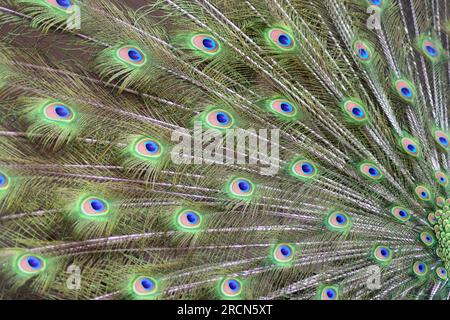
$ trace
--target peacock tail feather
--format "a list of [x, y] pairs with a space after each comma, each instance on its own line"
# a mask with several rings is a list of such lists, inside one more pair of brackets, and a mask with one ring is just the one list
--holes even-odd
[[450, 291], [447, 272], [450, 268], [449, 120], [450, 50], [450, 2], [435, 0], [168, 0], [140, 1], [94, 0], [0, 0], [0, 279], [0, 299], [449, 299]]

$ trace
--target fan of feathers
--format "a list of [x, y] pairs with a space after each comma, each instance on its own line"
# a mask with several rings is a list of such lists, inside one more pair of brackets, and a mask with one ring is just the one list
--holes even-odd
[[439, 0], [0, 0], [0, 251], [0, 299], [449, 299], [448, 271], [450, 267], [449, 123], [450, 47], [450, 0]]

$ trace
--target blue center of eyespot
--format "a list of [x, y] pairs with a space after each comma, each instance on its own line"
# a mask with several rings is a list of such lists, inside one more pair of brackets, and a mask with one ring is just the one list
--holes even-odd
[[93, 209], [98, 212], [98, 211], [102, 211], [105, 207], [104, 203], [102, 201], [98, 200], [91, 200], [90, 204], [92, 208]]
[[337, 220], [338, 224], [342, 224], [346, 222], [346, 220], [347, 220], [345, 216], [341, 214], [338, 214], [336, 217], [336, 222]]
[[406, 217], [407, 215], [407, 214], [404, 210], [400, 210], [399, 213], [400, 216], [402, 217]]
[[238, 290], [239, 286], [238, 282], [234, 280], [230, 280], [228, 283], [228, 287], [234, 292]]
[[281, 103], [280, 107], [282, 111], [287, 112], [292, 112], [293, 110], [292, 104], [291, 106], [289, 103], [284, 102], [282, 103]]
[[282, 246], [280, 249], [281, 254], [286, 257], [290, 256], [291, 252], [291, 249], [290, 248], [286, 246]]
[[422, 190], [421, 195], [423, 198], [427, 197], [428, 193], [427, 195], [427, 192], [423, 191]]
[[439, 142], [444, 145], [448, 145], [448, 140], [447, 139], [443, 137], [439, 137]]
[[437, 50], [433, 47], [434, 46], [428, 45], [425, 47], [427, 52], [432, 56], [436, 56], [437, 54]]
[[424, 271], [425, 267], [423, 264], [419, 264], [418, 267], [419, 271], [422, 272]]
[[331, 289], [327, 289], [326, 292], [326, 294], [329, 299], [333, 299], [335, 297], [335, 293], [334, 290]]
[[55, 107], [55, 112], [59, 117], [64, 118], [68, 117], [70, 114], [70, 112], [67, 107], [60, 105], [56, 106]]
[[371, 3], [375, 5], [380, 5], [382, 2], [382, 0], [371, 0]]
[[388, 256], [389, 253], [387, 249], [383, 248], [380, 250], [381, 255], [384, 257]]
[[156, 153], [159, 149], [159, 148], [158, 144], [152, 141], [149, 141], [145, 143], [145, 147], [148, 152], [152, 154]]
[[191, 212], [190, 212], [186, 214], [186, 219], [192, 224], [196, 223], [198, 219], [197, 215]]
[[379, 173], [377, 169], [373, 167], [370, 167], [368, 171], [371, 176], [375, 176], [379, 174], [377, 173]]
[[361, 47], [358, 51], [359, 55], [362, 59], [367, 59], [369, 57], [369, 53], [366, 49], [362, 48]]
[[7, 181], [7, 180], [6, 176], [0, 173], [0, 187], [4, 185]]
[[443, 183], [446, 182], [445, 178], [444, 177], [440, 177], [440, 181]]
[[291, 45], [292, 40], [291, 39], [288, 35], [284, 34], [281, 34], [278, 38], [278, 40], [279, 44], [283, 46], [287, 46]]
[[362, 117], [364, 114], [364, 112], [362, 111], [363, 110], [357, 107], [354, 107], [352, 110], [352, 114], [357, 117]]
[[57, 4], [62, 7], [65, 8], [67, 8], [71, 6], [72, 5], [70, 0], [56, 0]]
[[228, 115], [222, 112], [218, 112], [220, 113], [217, 113], [216, 117], [217, 121], [221, 124], [228, 124], [230, 120]]
[[311, 174], [314, 170], [312, 166], [310, 164], [306, 163], [304, 163], [304, 165], [303, 163], [301, 167], [303, 172], [303, 173], [307, 174]]
[[408, 150], [412, 152], [416, 152], [417, 150], [417, 148], [412, 144], [408, 144], [407, 147]]
[[135, 62], [139, 62], [143, 59], [142, 54], [138, 51], [134, 49], [129, 49], [128, 54], [129, 58], [133, 61]]
[[239, 189], [244, 192], [248, 191], [250, 188], [250, 186], [248, 182], [244, 181], [240, 181], [238, 184]]
[[430, 236], [428, 234], [425, 238], [427, 242], [430, 242], [432, 240]]
[[440, 268], [440, 272], [442, 275], [446, 275], [446, 270], [442, 268]]
[[146, 278], [145, 278], [140, 281], [140, 282], [143, 288], [148, 291], [152, 289], [153, 287], [153, 283], [150, 279]]
[[216, 47], [216, 43], [213, 39], [209, 38], [204, 38], [202, 42], [203, 45], [206, 49], [211, 50], [215, 49]]
[[41, 266], [41, 262], [40, 259], [39, 259], [35, 257], [28, 257], [27, 260], [28, 265], [32, 268], [35, 269], [39, 268]]
[[412, 96], [412, 92], [409, 88], [405, 87], [402, 87], [404, 88], [400, 88], [402, 89], [400, 90], [402, 94], [406, 97], [408, 97], [408, 98]]

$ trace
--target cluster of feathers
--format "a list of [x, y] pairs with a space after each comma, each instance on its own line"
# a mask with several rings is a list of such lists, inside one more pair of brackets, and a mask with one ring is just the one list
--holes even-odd
[[[94, 0], [0, 0], [0, 299], [449, 299], [450, 291], [447, 273], [450, 267], [450, 199], [448, 187], [449, 154], [450, 66], [448, 62], [450, 2], [438, 0], [173, 0], [142, 1]], [[223, 138], [233, 129], [279, 129], [279, 139], [261, 138], [280, 154], [268, 154], [250, 142], [245, 145], [246, 164], [235, 162], [237, 151], [224, 148], [228, 162], [203, 161], [195, 154], [176, 164], [171, 155], [178, 142], [171, 139], [174, 131], [191, 136], [198, 121], [202, 129], [211, 129]], [[261, 171], [262, 159], [279, 158], [279, 170], [271, 176]]]

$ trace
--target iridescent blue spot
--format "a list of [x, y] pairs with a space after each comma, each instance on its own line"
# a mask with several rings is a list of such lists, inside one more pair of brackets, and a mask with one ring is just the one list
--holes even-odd
[[281, 34], [278, 38], [278, 40], [279, 44], [286, 47], [286, 46], [290, 46], [292, 41], [291, 42], [291, 38], [287, 35], [285, 34]]
[[56, 0], [57, 4], [62, 7], [65, 8], [67, 8], [71, 6], [72, 4], [70, 0]]
[[408, 144], [407, 147], [408, 150], [414, 153], [415, 151], [416, 153], [417, 149], [413, 144]]
[[290, 248], [286, 246], [282, 246], [280, 250], [283, 256], [285, 256], [285, 257], [290, 255], [291, 253], [291, 252]]
[[228, 283], [229, 288], [234, 292], [238, 290], [239, 286], [238, 282], [234, 280], [230, 280]]
[[399, 213], [400, 216], [402, 217], [406, 217], [407, 215], [407, 214], [404, 210], [400, 210]]
[[448, 140], [444, 137], [439, 137], [439, 142], [442, 144], [447, 146], [448, 144]]
[[425, 267], [421, 262], [418, 266], [419, 271], [422, 272], [425, 270]]
[[364, 114], [364, 113], [360, 108], [356, 107], [355, 106], [352, 110], [352, 114], [359, 118], [360, 116], [361, 118]]
[[412, 96], [412, 92], [409, 88], [403, 87], [401, 90], [401, 92], [404, 96], [409, 98], [410, 97]]
[[369, 53], [366, 49], [362, 48], [361, 48], [357, 51], [359, 52], [359, 56], [363, 59], [367, 59], [369, 57]]
[[384, 257], [388, 256], [389, 253], [387, 249], [384, 248], [380, 250], [381, 255]]
[[382, 1], [383, 0], [371, 0], [371, 3], [375, 5], [379, 5], [377, 6], [381, 5]]
[[6, 176], [0, 173], [0, 187], [4, 185], [7, 181], [7, 180]]
[[427, 235], [425, 239], [427, 239], [425, 240], [429, 242], [433, 239], [431, 237]]
[[41, 266], [41, 262], [38, 258], [34, 257], [29, 257], [28, 259], [27, 257], [27, 262], [30, 267], [34, 269], [36, 269], [40, 267]]
[[145, 143], [145, 147], [148, 152], [152, 154], [156, 153], [159, 149], [159, 148], [158, 144], [152, 141], [149, 141]]
[[59, 106], [55, 106], [55, 112], [59, 117], [64, 118], [68, 117], [70, 114], [70, 112], [65, 106], [61, 105], [57, 105]]
[[306, 164], [302, 164], [301, 169], [302, 167], [302, 171], [306, 174], [309, 174], [313, 172], [314, 169], [313, 168], [310, 164], [304, 163]]
[[250, 187], [249, 183], [244, 181], [240, 181], [238, 184], [240, 190], [244, 192], [248, 191], [250, 188]]
[[129, 49], [128, 54], [129, 58], [133, 61], [135, 62], [139, 62], [143, 59], [142, 54], [138, 51], [134, 49]]
[[193, 213], [187, 213], [186, 217], [188, 221], [192, 224], [195, 224], [196, 223], [198, 219], [196, 215]]
[[101, 211], [103, 210], [105, 206], [103, 202], [99, 200], [92, 200], [90, 203], [91, 207], [96, 211]]
[[293, 108], [289, 103], [284, 102], [282, 103], [281, 103], [280, 107], [282, 111], [287, 112], [292, 112]]
[[326, 294], [329, 299], [333, 299], [335, 297], [335, 293], [334, 290], [331, 289], [327, 289], [326, 292]]
[[338, 214], [336, 217], [336, 222], [337, 220], [338, 224], [342, 224], [346, 222], [346, 220], [347, 220], [345, 216], [341, 214]]
[[424, 191], [422, 191], [421, 194], [422, 197], [424, 198], [428, 196], [428, 194]]
[[228, 115], [222, 112], [218, 112], [220, 113], [217, 113], [216, 118], [218, 122], [225, 125], [229, 123], [230, 119]]
[[447, 182], [445, 181], [447, 180], [443, 177], [440, 177], [440, 181], [443, 183]]
[[437, 51], [433, 46], [427, 45], [426, 48], [427, 52], [432, 56], [436, 56], [437, 55]]
[[370, 167], [368, 171], [371, 176], [375, 176], [379, 174], [379, 172], [376, 168], [372, 167]]
[[216, 48], [216, 44], [214, 40], [210, 38], [204, 38], [202, 42], [203, 46], [209, 50], [212, 50]]
[[143, 279], [142, 279], [140, 283], [141, 283], [142, 286], [145, 290], [150, 291], [153, 287], [153, 283], [150, 279], [146, 278], [145, 278]]

